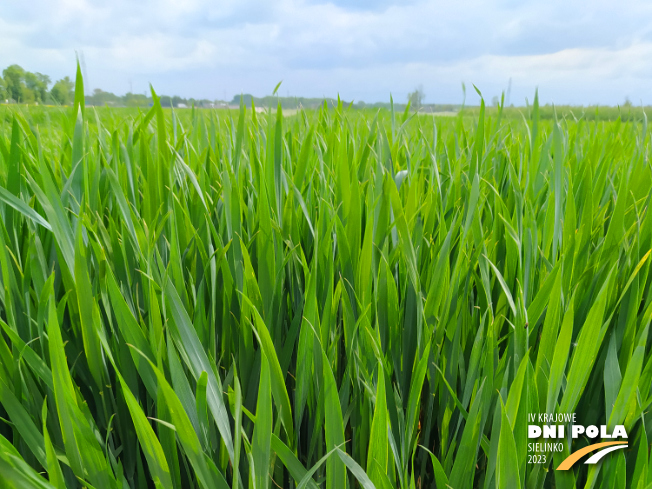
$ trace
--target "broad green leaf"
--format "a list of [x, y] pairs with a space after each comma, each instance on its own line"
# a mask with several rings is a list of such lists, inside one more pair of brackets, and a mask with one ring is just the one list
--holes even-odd
[[501, 401], [501, 414], [502, 418], [498, 448], [498, 455], [496, 473], [497, 489], [520, 489], [521, 483], [519, 476], [515, 441], [505, 408]]

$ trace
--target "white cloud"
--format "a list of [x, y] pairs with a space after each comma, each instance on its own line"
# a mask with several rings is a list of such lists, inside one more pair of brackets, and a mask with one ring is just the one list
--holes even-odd
[[129, 89], [129, 79], [141, 93], [151, 81], [159, 92], [215, 98], [242, 92], [266, 95], [281, 78], [284, 90], [297, 95], [337, 95], [369, 101], [386, 100], [391, 90], [401, 100], [416, 84], [424, 83], [428, 101], [461, 101], [460, 81], [477, 84], [488, 99], [506, 87], [508, 79], [513, 79], [512, 100], [519, 103], [539, 85], [542, 100], [560, 103], [619, 103], [628, 95], [633, 101], [646, 96], [652, 72], [652, 4], [631, 0], [623, 2], [498, 1], [490, 4], [482, 0], [390, 2], [282, 0], [275, 2], [225, 0], [218, 3], [206, 0], [146, 0], [142, 2], [86, 0], [36, 0], [28, 5], [8, 2], [0, 6], [0, 62], [22, 64], [26, 69], [48, 73], [55, 79], [74, 72], [75, 49], [84, 53], [90, 85], [121, 93]]

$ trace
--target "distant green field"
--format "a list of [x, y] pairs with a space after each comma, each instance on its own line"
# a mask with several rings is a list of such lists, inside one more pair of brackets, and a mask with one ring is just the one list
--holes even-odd
[[[652, 387], [652, 278], [649, 273], [652, 242], [650, 134], [641, 111], [629, 122], [544, 118], [536, 102], [523, 116], [482, 109], [451, 117], [416, 117], [411, 113], [330, 107], [283, 117], [282, 111], [178, 110], [85, 108], [79, 96], [73, 108], [0, 106], [0, 488], [328, 488], [648, 488], [652, 482], [650, 451]], [[569, 472], [555, 470], [567, 455], [602, 439], [528, 440], [529, 414], [575, 412], [580, 425], [625, 426], [628, 445], [595, 464], [576, 463]], [[562, 452], [532, 453], [530, 442], [564, 442]]]
[[[613, 121], [621, 120], [621, 121], [642, 123], [644, 118], [652, 115], [652, 107], [638, 107], [630, 105], [622, 106], [572, 106], [564, 105], [556, 106], [548, 104], [537, 108], [539, 119], [552, 121], [561, 120], [566, 120], [574, 122]], [[531, 104], [524, 107], [504, 107], [502, 117], [508, 119], [532, 119], [534, 108]], [[480, 107], [468, 107], [463, 110], [463, 115], [478, 118]], [[487, 114], [495, 116], [502, 110], [498, 107], [491, 107], [486, 110]]]

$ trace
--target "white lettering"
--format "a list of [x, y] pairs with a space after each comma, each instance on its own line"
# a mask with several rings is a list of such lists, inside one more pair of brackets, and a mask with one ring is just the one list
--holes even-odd
[[572, 428], [572, 438], [574, 439], [578, 438], [579, 435], [583, 434], [585, 430], [584, 426], [580, 425], [573, 425]]
[[543, 437], [546, 438], [556, 438], [556, 426], [554, 425], [544, 425], [543, 428]]
[[623, 425], [616, 425], [612, 436], [614, 438], [627, 438], [627, 434]]
[[529, 425], [528, 428], [528, 438], [537, 438], [541, 436], [542, 431], [540, 427], [536, 425]]
[[612, 437], [607, 431], [607, 426], [601, 424], [600, 433], [601, 438], [612, 438]]

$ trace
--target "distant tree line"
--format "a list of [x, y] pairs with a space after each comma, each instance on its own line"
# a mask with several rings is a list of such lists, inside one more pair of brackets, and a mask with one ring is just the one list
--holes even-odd
[[65, 77], [55, 82], [50, 90], [50, 86], [52, 82], [49, 76], [39, 73], [33, 73], [25, 70], [18, 65], [14, 64], [4, 69], [0, 78], [0, 101], [8, 101], [31, 104], [36, 103], [54, 103], [63, 105], [71, 102], [73, 96], [74, 84], [69, 77]]
[[[98, 88], [94, 90], [92, 95], [87, 95], [85, 98], [87, 105], [98, 106], [105, 106], [142, 107], [152, 105], [153, 101], [151, 97], [144, 94], [136, 94], [130, 92], [122, 96], [116, 95], [110, 92], [104, 91]], [[218, 106], [220, 103], [204, 99], [185, 98], [178, 96], [173, 96], [161, 95], [160, 99], [162, 107], [189, 107], [193, 106], [200, 107], [209, 107]]]
[[[67, 76], [53, 83], [48, 75], [30, 72], [15, 64], [4, 69], [0, 78], [0, 103], [68, 105], [74, 100], [74, 81]], [[276, 107], [279, 102], [284, 109], [317, 108], [325, 104], [329, 107], [337, 106], [338, 100], [331, 98], [283, 97], [275, 96], [255, 97], [251, 94], [235, 95], [230, 102], [162, 95], [160, 99], [162, 107], [235, 107], [239, 106], [241, 97], [248, 108], [253, 104], [258, 108]], [[85, 96], [86, 105], [93, 106], [133, 107], [147, 107], [153, 104], [153, 98], [147, 94], [127, 93], [122, 96], [96, 88], [91, 94]], [[424, 104], [425, 95], [421, 85], [407, 96], [412, 109], [424, 112], [458, 111], [460, 106], [456, 104]], [[341, 101], [345, 107], [351, 106], [357, 109], [369, 109], [390, 108], [391, 104], [387, 102], [366, 103], [362, 101], [349, 102]], [[404, 111], [406, 103], [396, 103], [392, 106], [398, 111]]]
[[[0, 78], [0, 103], [46, 104], [55, 105], [69, 105], [74, 99], [74, 81], [67, 76], [57, 81], [53, 85], [50, 77], [41, 73], [32, 73], [15, 64], [4, 69]], [[111, 106], [144, 107], [152, 105], [154, 99], [144, 94], [128, 93], [122, 96], [116, 95], [98, 88], [93, 91], [92, 95], [85, 95], [86, 104], [96, 106]], [[190, 107], [194, 105], [200, 107], [213, 107], [216, 103], [205, 99], [184, 98], [177, 96], [168, 96], [164, 95], [160, 97], [162, 107]]]
[[[250, 94], [235, 95], [229, 103], [231, 107], [240, 105], [241, 97], [243, 102], [247, 107], [251, 107], [253, 101], [254, 106], [258, 108], [275, 108], [280, 102], [283, 109], [296, 109], [300, 108], [309, 109], [314, 109], [323, 106], [324, 102], [328, 107], [335, 107], [339, 100], [332, 98], [281, 97], [274, 96], [256, 97]], [[408, 99], [413, 110], [419, 110], [426, 113], [435, 112], [448, 112], [460, 110], [460, 104], [423, 104], [425, 96], [422, 88], [417, 88], [415, 91], [409, 94]], [[355, 109], [390, 109], [392, 104], [388, 102], [365, 103], [364, 101], [341, 101], [345, 108], [349, 106]], [[404, 111], [407, 104], [396, 102], [393, 105], [395, 111]]]
[[[239, 106], [241, 98], [245, 106], [250, 107], [253, 105], [258, 108], [276, 108], [280, 101], [283, 109], [314, 108], [322, 106], [325, 101], [329, 108], [337, 104], [337, 99], [329, 98], [284, 97], [272, 96], [256, 97], [250, 94], [234, 95], [229, 105], [234, 106]], [[344, 106], [348, 106], [351, 102], [343, 102]]]

